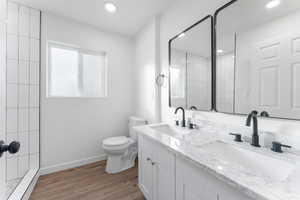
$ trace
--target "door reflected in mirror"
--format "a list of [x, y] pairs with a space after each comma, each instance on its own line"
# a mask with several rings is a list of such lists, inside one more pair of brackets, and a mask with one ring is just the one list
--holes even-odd
[[211, 110], [211, 97], [212, 89], [211, 91], [212, 56], [211, 58], [212, 50], [212, 46], [211, 42], [212, 36], [212, 20], [210, 16], [205, 18], [182, 33], [178, 35], [169, 41], [169, 74], [170, 80], [169, 103], [171, 107], [183, 107], [188, 109], [208, 111]]
[[296, 119], [300, 119], [300, 10], [300, 0], [287, 0], [274, 4], [269, 0], [239, 0], [234, 3], [220, 12], [217, 16], [216, 36], [217, 40], [217, 93], [216, 91], [217, 110], [221, 112], [241, 114], [247, 114], [254, 110], [261, 112], [266, 111], [270, 117]]

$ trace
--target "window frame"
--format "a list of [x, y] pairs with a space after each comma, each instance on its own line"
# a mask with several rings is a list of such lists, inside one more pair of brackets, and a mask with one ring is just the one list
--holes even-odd
[[[53, 98], [56, 99], [105, 99], [109, 98], [108, 87], [108, 82], [109, 84], [108, 77], [108, 55], [106, 52], [102, 51], [97, 51], [80, 48], [79, 46], [67, 44], [59, 42], [53, 41], [48, 41], [47, 44], [47, 55], [46, 84], [46, 98], [51, 99]], [[52, 95], [51, 92], [52, 86], [51, 81], [52, 83], [51, 72], [52, 68], [51, 57], [52, 57], [51, 52], [51, 48], [55, 47], [61, 49], [77, 51], [78, 55], [78, 85], [79, 93], [82, 94], [83, 92], [83, 80], [82, 76], [83, 66], [83, 54], [85, 54], [97, 56], [103, 56], [104, 58], [105, 65], [104, 72], [105, 83], [104, 92], [105, 96], [81, 96], [83, 95], [75, 96], [60, 96]]]

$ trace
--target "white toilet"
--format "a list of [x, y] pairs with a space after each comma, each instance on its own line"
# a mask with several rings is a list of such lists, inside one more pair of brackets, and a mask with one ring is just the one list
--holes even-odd
[[107, 155], [107, 159], [106, 172], [112, 174], [118, 173], [128, 169], [134, 167], [135, 163], [135, 160], [138, 152], [137, 141], [137, 135], [135, 131], [133, 129], [134, 126], [139, 126], [147, 124], [146, 120], [140, 118], [134, 117], [130, 117], [129, 122], [129, 133], [130, 137], [121, 136], [119, 137], [113, 137], [105, 139], [102, 144], [104, 150]]

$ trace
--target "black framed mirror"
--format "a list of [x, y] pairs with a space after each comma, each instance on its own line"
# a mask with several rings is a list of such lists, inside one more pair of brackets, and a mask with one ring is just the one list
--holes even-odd
[[300, 9], [300, 0], [233, 0], [215, 12], [216, 76], [216, 110], [220, 112], [234, 114], [247, 114], [254, 110], [259, 111], [260, 115], [277, 118], [292, 119], [300, 120]]
[[207, 111], [212, 110], [212, 77], [213, 55], [213, 17], [209, 15], [199, 21], [169, 40], [169, 107], [182, 107], [188, 109]]

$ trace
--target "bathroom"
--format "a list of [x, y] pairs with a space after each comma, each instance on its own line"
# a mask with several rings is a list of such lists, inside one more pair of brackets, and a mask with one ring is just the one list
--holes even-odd
[[80, 200], [184, 200], [300, 200], [300, 83], [297, 79], [300, 75], [300, 20], [300, 4], [299, 0], [125, 0], [0, 0], [0, 200]]

